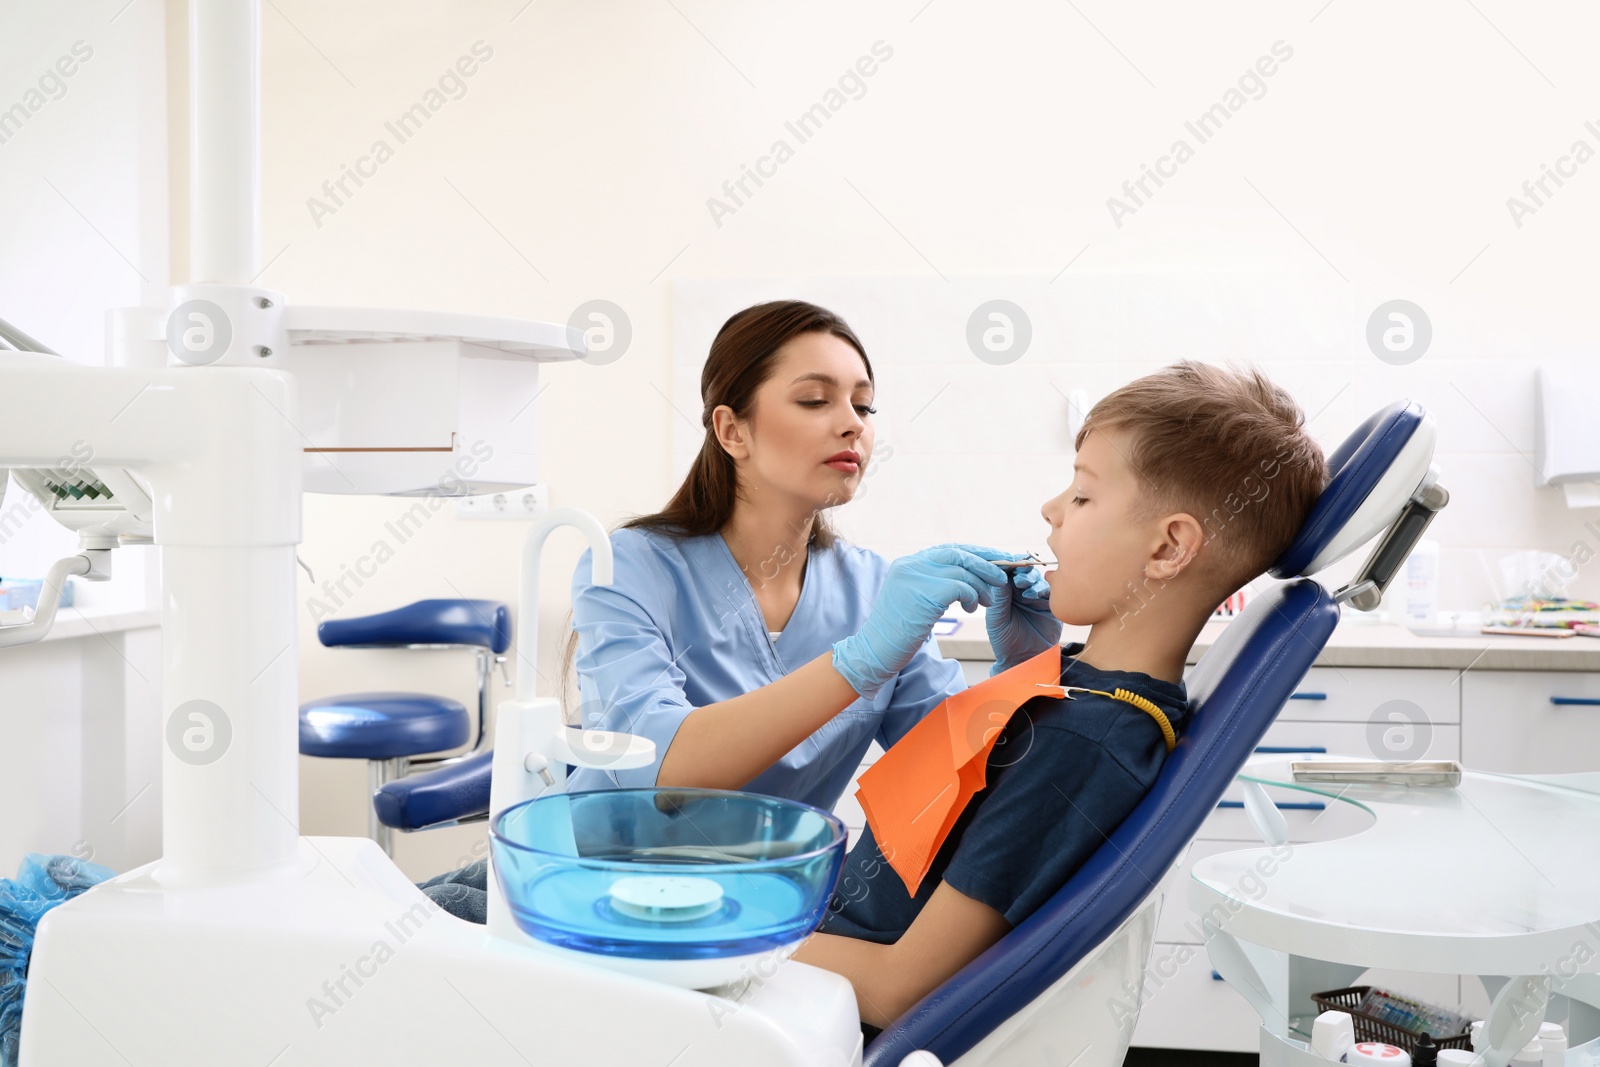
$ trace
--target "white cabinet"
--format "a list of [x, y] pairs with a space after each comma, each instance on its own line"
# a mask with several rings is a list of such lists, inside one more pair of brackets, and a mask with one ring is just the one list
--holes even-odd
[[1600, 769], [1600, 675], [1576, 672], [1494, 671], [1467, 671], [1463, 681], [1462, 759], [1470, 768], [1507, 773], [1567, 773]]
[[[1262, 739], [1258, 750], [1398, 759], [1455, 759], [1461, 755], [1462, 724], [1460, 673], [1454, 670], [1313, 667]], [[1205, 856], [1260, 845], [1260, 838], [1243, 808], [1240, 789], [1236, 783], [1201, 827], [1179, 872], [1164, 880], [1165, 896], [1145, 985], [1146, 996], [1132, 1044], [1139, 1047], [1247, 1052], [1258, 1049], [1259, 1019], [1243, 998], [1214, 976], [1198, 926], [1187, 906], [1187, 879], [1195, 861]], [[1267, 793], [1285, 817], [1291, 844], [1349, 836], [1370, 824], [1371, 816], [1356, 806], [1332, 801], [1314, 792], [1268, 787]]]

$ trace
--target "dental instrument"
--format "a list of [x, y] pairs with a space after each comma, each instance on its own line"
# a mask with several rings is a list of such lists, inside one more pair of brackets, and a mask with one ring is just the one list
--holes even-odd
[[1041, 566], [1051, 567], [1059, 565], [1055, 560], [1047, 561], [1040, 558], [1034, 553], [1029, 553], [1025, 560], [985, 560], [994, 565], [1006, 569], [1016, 568], [1023, 569]]
[[1060, 647], [1063, 625], [1050, 606], [1050, 589], [1043, 572], [1036, 565], [1027, 569], [1000, 570], [1007, 579], [991, 593], [991, 602], [985, 613], [985, 630], [996, 658], [990, 675], [1001, 673], [1047, 649]]

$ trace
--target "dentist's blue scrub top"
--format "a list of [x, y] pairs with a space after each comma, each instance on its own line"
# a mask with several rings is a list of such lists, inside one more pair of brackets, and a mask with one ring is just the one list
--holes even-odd
[[[889, 562], [875, 553], [838, 541], [828, 549], [809, 548], [801, 593], [793, 614], [776, 640], [771, 640], [752, 588], [720, 533], [683, 539], [641, 528], [613, 532], [614, 585], [606, 587], [591, 584], [591, 552], [585, 551], [574, 572], [572, 594], [582, 726], [632, 733], [655, 741], [658, 760], [649, 766], [618, 771], [575, 768], [569, 776], [568, 790], [655, 786], [660, 763], [682, 722], [694, 709], [742, 695], [771, 683], [823, 653], [863, 626], [883, 581]], [[871, 699], [857, 699], [743, 788], [832, 809], [874, 738], [885, 750], [949, 695], [966, 687], [958, 662], [942, 659], [931, 636], [909, 664]]]

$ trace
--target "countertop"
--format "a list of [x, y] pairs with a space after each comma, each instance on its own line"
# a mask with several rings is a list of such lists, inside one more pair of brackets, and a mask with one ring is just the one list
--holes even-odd
[[[1342, 621], [1315, 662], [1316, 666], [1347, 667], [1554, 671], [1600, 671], [1600, 639], [1581, 636], [1563, 639], [1506, 635], [1486, 635], [1464, 630], [1460, 636], [1418, 636], [1399, 624]], [[956, 634], [938, 638], [940, 650], [946, 659], [992, 661], [994, 656], [984, 631], [981, 614], [966, 617]], [[1208, 623], [1187, 659], [1191, 664], [1222, 635], [1228, 623]], [[1062, 641], [1084, 640], [1086, 628], [1068, 627]]]
[[[158, 608], [144, 609], [79, 609], [71, 606], [59, 608], [51, 630], [39, 640], [45, 642], [103, 635], [115, 632], [161, 626], [161, 612]], [[28, 644], [8, 647], [26, 649]], [[0, 656], [8, 649], [0, 647]]]

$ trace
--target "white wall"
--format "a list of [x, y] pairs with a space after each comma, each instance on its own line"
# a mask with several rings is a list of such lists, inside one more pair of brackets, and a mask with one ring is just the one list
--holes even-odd
[[[38, 1], [8, 5], [0, 34], [0, 202], [5, 205], [0, 243], [0, 317], [74, 362], [104, 363], [104, 317], [109, 307], [165, 302], [169, 267], [164, 20], [162, 6], [148, 2], [124, 8], [123, 0], [62, 6]], [[11, 486], [0, 505], [0, 577], [41, 578], [56, 559], [76, 552], [77, 536], [56, 524], [19, 488]], [[146, 579], [155, 577], [149, 548], [118, 551], [111, 582], [89, 583], [74, 579], [78, 607], [143, 608], [149, 598]]]

